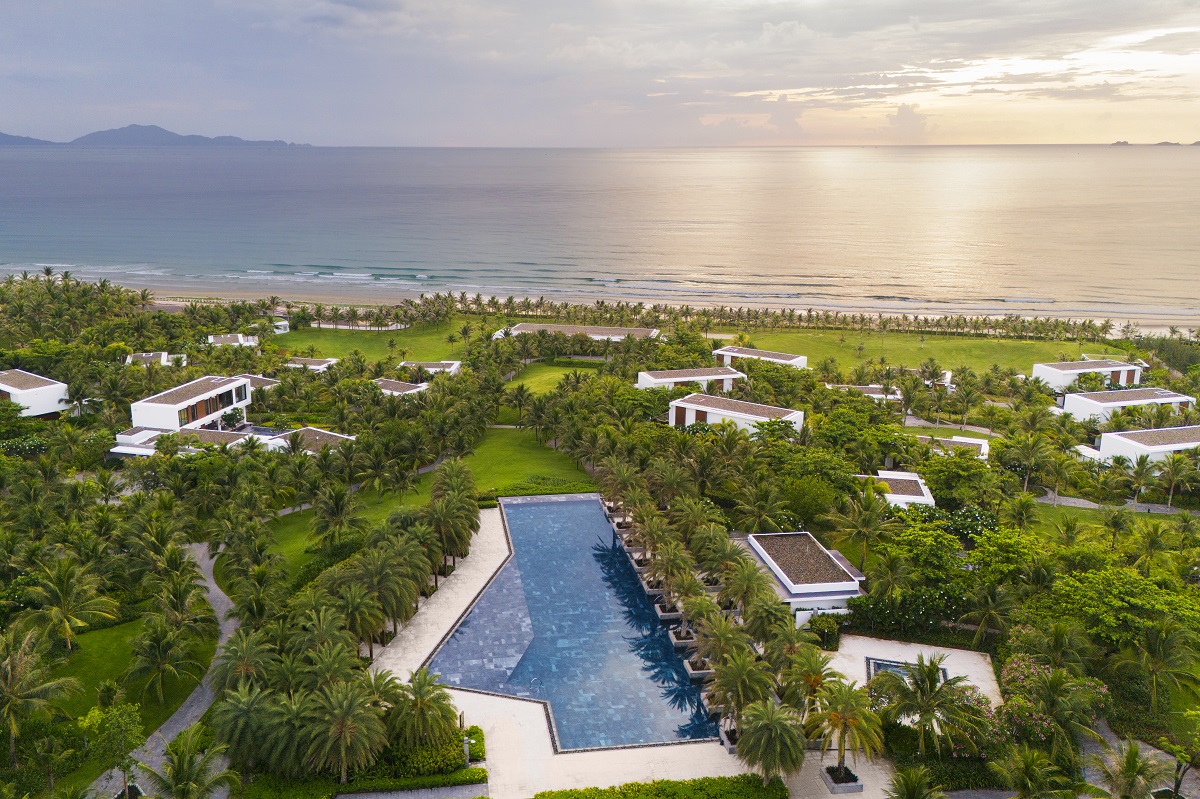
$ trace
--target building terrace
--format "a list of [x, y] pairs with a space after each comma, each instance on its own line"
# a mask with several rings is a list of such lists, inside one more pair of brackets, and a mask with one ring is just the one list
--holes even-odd
[[668, 370], [655, 370], [638, 372], [636, 387], [640, 389], [665, 388], [672, 388], [692, 383], [697, 383], [706, 387], [711, 382], [717, 382], [723, 391], [731, 390], [734, 380], [746, 378], [744, 374], [728, 366]]
[[761, 422], [780, 419], [791, 422], [798, 431], [803, 427], [804, 415], [802, 411], [698, 393], [694, 393], [671, 402], [668, 411], [670, 423], [678, 428], [697, 423], [716, 423], [728, 421], [745, 430], [752, 430], [755, 425]]
[[545, 331], [549, 333], [561, 333], [567, 336], [584, 335], [594, 340], [620, 341], [629, 338], [640, 339], [658, 337], [659, 329], [577, 325], [565, 324], [520, 323], [508, 328], [502, 329], [493, 334], [493, 339], [499, 339], [509, 335], [518, 335]]
[[798, 368], [807, 368], [807, 356], [735, 346], [725, 346], [714, 350], [714, 354], [723, 365], [730, 366], [734, 359], [747, 359], [767, 361]]
[[825, 549], [809, 532], [789, 532], [770, 534], [753, 534], [747, 537], [743, 545], [755, 560], [768, 569], [774, 579], [776, 593], [782, 601], [788, 604], [796, 618], [798, 627], [818, 612], [845, 613], [848, 599], [861, 595], [860, 583], [866, 578], [837, 551]]

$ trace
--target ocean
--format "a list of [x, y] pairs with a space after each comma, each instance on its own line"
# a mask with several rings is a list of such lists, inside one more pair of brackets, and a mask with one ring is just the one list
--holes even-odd
[[338, 148], [0, 148], [0, 274], [53, 267], [86, 279], [106, 279], [169, 296], [262, 296], [382, 304], [422, 292], [445, 291], [569, 299], [856, 310], [917, 314], [1009, 314], [1103, 318], [1195, 326], [1200, 320], [1200, 147], [998, 146], [990, 147], [854, 147], [597, 150]]

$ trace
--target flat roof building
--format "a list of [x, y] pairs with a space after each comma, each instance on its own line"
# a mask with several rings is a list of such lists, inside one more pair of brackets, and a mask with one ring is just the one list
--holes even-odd
[[216, 346], [238, 346], [257, 347], [259, 343], [258, 336], [246, 335], [240, 333], [209, 335], [207, 338], [209, 344]]
[[290, 357], [285, 365], [290, 368], [295, 368], [308, 370], [319, 373], [323, 373], [339, 361], [337, 358], [318, 358]]
[[1110, 463], [1114, 457], [1120, 456], [1135, 461], [1144, 454], [1151, 462], [1162, 461], [1172, 453], [1188, 451], [1200, 447], [1200, 425], [1105, 433], [1101, 435], [1098, 450], [1082, 445], [1076, 448], [1084, 457]]
[[428, 387], [428, 383], [415, 384], [387, 378], [377, 378], [373, 382], [380, 387], [381, 391], [385, 394], [395, 396], [414, 394], [423, 391]]
[[164, 351], [155, 351], [153, 352], [146, 352], [134, 353], [128, 356], [125, 361], [127, 365], [136, 363], [145, 366], [153, 364], [165, 367], [170, 366], [176, 363], [181, 366], [187, 366], [187, 354], [170, 354]]
[[421, 369], [430, 374], [445, 373], [452, 375], [457, 374], [461, 368], [461, 361], [444, 361], [432, 362], [410, 361], [401, 361], [399, 367], [404, 368]]
[[327, 446], [335, 448], [354, 440], [355, 436], [342, 434], [311, 427], [306, 427], [285, 432], [265, 440], [267, 448], [273, 451], [279, 451], [287, 449], [293, 436], [297, 437], [301, 442], [303, 451], [314, 455]]
[[279, 380], [260, 375], [244, 373], [236, 376], [248, 380], [252, 390], [269, 389], [280, 384]]
[[677, 428], [699, 423], [716, 424], [723, 422], [731, 422], [740, 429], [752, 431], [757, 423], [779, 419], [789, 422], [799, 431], [803, 428], [804, 411], [766, 405], [699, 393], [694, 393], [671, 402], [668, 410], [670, 423]]
[[917, 435], [917, 440], [930, 445], [936, 451], [945, 454], [949, 454], [955, 450], [965, 450], [975, 454], [978, 459], [987, 461], [990, 451], [990, 442], [986, 439], [961, 436], [942, 437]]
[[756, 560], [767, 568], [772, 575], [777, 596], [792, 609], [798, 627], [804, 624], [816, 613], [847, 613], [847, 601], [862, 594], [861, 583], [865, 577], [837, 551], [825, 549], [809, 532], [788, 532], [772, 534], [751, 534], [746, 540], [749, 550]]
[[9, 401], [21, 406], [19, 415], [23, 417], [47, 417], [56, 416], [67, 408], [67, 384], [19, 369], [0, 370], [0, 401]]
[[889, 392], [885, 392], [882, 385], [859, 385], [837, 384], [826, 384], [826, 388], [834, 390], [844, 391], [854, 391], [860, 393], [869, 398], [879, 401], [887, 401], [898, 402], [902, 401], [902, 396], [898, 388], [892, 388]]
[[508, 328], [502, 329], [493, 334], [492, 338], [496, 339], [528, 333], [535, 333], [544, 330], [550, 333], [561, 333], [567, 336], [582, 334], [594, 340], [620, 341], [629, 338], [640, 339], [658, 337], [660, 330], [648, 328], [634, 328], [561, 324], [520, 323]]
[[807, 368], [807, 356], [758, 349], [733, 346], [725, 346], [714, 350], [714, 354], [720, 363], [729, 367], [735, 359], [745, 359], [758, 360], [776, 363], [800, 369]]
[[1108, 421], [1115, 411], [1127, 408], [1150, 405], [1169, 405], [1177, 412], [1185, 410], [1196, 402], [1195, 397], [1178, 393], [1164, 388], [1149, 387], [1096, 392], [1070, 393], [1063, 395], [1062, 412], [1071, 413], [1076, 419], [1082, 420], [1094, 418], [1102, 423]]
[[250, 404], [250, 381], [243, 377], [206, 376], [133, 403], [131, 407], [132, 424], [136, 427], [156, 429], [164, 431], [177, 431], [184, 428], [195, 428], [217, 423], [223, 415], [233, 408], [246, 409]]
[[707, 389], [709, 382], [716, 382], [721, 391], [731, 391], [734, 380], [746, 378], [744, 374], [728, 366], [717, 366], [688, 369], [644, 371], [638, 373], [636, 387], [641, 389], [665, 388], [670, 389], [695, 383]]
[[879, 471], [875, 476], [878, 481], [886, 485], [885, 499], [893, 506], [903, 508], [912, 505], [935, 506], [935, 501], [926, 483], [917, 473], [898, 471]]
[[1034, 364], [1031, 377], [1043, 379], [1055, 392], [1062, 392], [1084, 374], [1099, 374], [1104, 378], [1107, 384], [1115, 386], [1131, 386], [1139, 384], [1142, 378], [1143, 365], [1108, 359], [1086, 359], [1078, 361]]
[[260, 438], [251, 432], [231, 431], [222, 431], [206, 429], [183, 429], [176, 431], [170, 431], [140, 427], [135, 427], [116, 434], [116, 445], [110, 451], [113, 455], [150, 456], [156, 453], [156, 446], [163, 435], [173, 434], [178, 436], [180, 447], [179, 451], [183, 454], [191, 454], [201, 451], [207, 446], [237, 446], [252, 438]]

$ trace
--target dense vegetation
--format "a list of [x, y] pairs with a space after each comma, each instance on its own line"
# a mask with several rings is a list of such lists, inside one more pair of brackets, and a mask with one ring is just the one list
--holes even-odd
[[[371, 310], [260, 302], [194, 303], [174, 314], [155, 307], [148, 294], [49, 274], [0, 283], [0, 368], [23, 368], [69, 384], [61, 419], [29, 419], [0, 402], [0, 709], [7, 745], [0, 779], [19, 795], [82, 787], [114, 764], [131, 773], [130, 753], [179, 705], [210, 666], [219, 698], [202, 726], [179, 737], [152, 790], [164, 797], [189, 773], [214, 786], [236, 780], [263, 797], [471, 782], [483, 775], [463, 768], [457, 713], [433, 676], [372, 673], [368, 663], [469, 551], [480, 507], [504, 492], [539, 493], [599, 486], [629, 524], [626, 538], [666, 608], [683, 614], [675, 635], [690, 642], [693, 668], [712, 669], [706, 699], [744, 759], [768, 777], [793, 772], [810, 746], [834, 750], [836, 778], [849, 778], [856, 757], [884, 752], [901, 766], [900, 787], [1072, 786], [1081, 772], [1080, 742], [1103, 715], [1119, 734], [1164, 748], [1185, 763], [1197, 759], [1196, 648], [1200, 632], [1198, 476], [1195, 452], [1151, 462], [1092, 464], [1075, 454], [1102, 429], [1052, 412], [1047, 387], [1000, 367], [979, 369], [929, 358], [907, 365], [880, 358], [820, 359], [807, 372], [750, 361], [732, 396], [805, 410], [804, 430], [767, 423], [751, 434], [722, 426], [675, 429], [661, 423], [674, 392], [634, 390], [637, 370], [711, 364], [710, 328], [741, 329], [741, 344], [801, 328], [869, 334], [1096, 342], [1112, 330], [1108, 324], [1008, 318], [943, 320], [736, 309], [695, 309], [432, 296]], [[251, 443], [178, 456], [180, 437], [163, 436], [156, 456], [119, 462], [108, 457], [116, 433], [129, 425], [129, 402], [204, 374], [275, 374], [281, 384], [254, 396], [249, 422], [282, 430], [310, 425], [355, 435], [345, 446], [307, 454], [298, 438], [280, 452]], [[807, 528], [863, 568], [869, 590], [839, 622], [823, 616], [801, 631], [735, 539], [746, 533]], [[930, 661], [858, 686], [832, 671], [827, 653], [843, 631], [977, 648], [993, 655], [1004, 700], [998, 707]], [[280, 307], [296, 326], [339, 324], [391, 330], [370, 357], [352, 348], [325, 374], [283, 367], [296, 349], [270, 325]], [[1193, 343], [1179, 335], [1114, 343], [1157, 364], [1146, 381], [1195, 394], [1200, 385]], [[661, 327], [663, 339], [608, 342], [545, 333], [492, 339], [492, 332], [523, 319]], [[899, 512], [888, 506], [877, 483], [857, 477], [888, 466], [912, 469], [927, 479], [939, 509]], [[988, 462], [936, 439], [920, 441], [903, 422], [908, 416], [987, 428], [994, 437]], [[429, 379], [396, 361], [451, 353], [466, 364], [459, 376], [439, 375], [416, 397], [385, 397], [372, 378]], [[1200, 422], [1195, 412], [1118, 414], [1104, 430], [1170, 426]], [[824, 385], [846, 382], [895, 388], [901, 399], [889, 405]], [[126, 364], [129, 353], [154, 350], [189, 356], [187, 367]], [[213, 347], [206, 336], [233, 330], [260, 336], [259, 348]], [[1132, 743], [1104, 761], [1116, 778], [1146, 758]], [[212, 569], [234, 604], [227, 621], [211, 610]], [[503, 449], [486, 450], [489, 423], [520, 425]], [[557, 464], [540, 472], [514, 468], [538, 445]], [[1060, 497], [1090, 500], [1097, 510], [1064, 512]], [[1128, 502], [1166, 504], [1174, 513], [1147, 515]], [[945, 367], [954, 370], [954, 392], [934, 382]]]

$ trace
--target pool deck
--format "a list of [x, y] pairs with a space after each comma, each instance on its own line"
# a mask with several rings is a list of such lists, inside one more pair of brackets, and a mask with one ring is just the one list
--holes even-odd
[[867, 682], [866, 657], [910, 663], [915, 662], [919, 654], [928, 658], [941, 654], [947, 655], [943, 665], [948, 677], [964, 676], [970, 684], [975, 685], [995, 705], [1001, 704], [1002, 698], [990, 657], [986, 653], [906, 642], [888, 640], [856, 635], [842, 635], [839, 649], [834, 655], [830, 666], [844, 675], [847, 680], [857, 681], [860, 686]]
[[[737, 758], [728, 754], [720, 744], [710, 741], [560, 753], [555, 753], [542, 703], [450, 688], [453, 699], [470, 724], [478, 724], [485, 732], [488, 754], [489, 794], [496, 799], [527, 799], [542, 790], [611, 786], [626, 782], [659, 779], [688, 779], [706, 776], [728, 776], [742, 773], [745, 769]], [[389, 670], [402, 680], [426, 661], [455, 626], [511, 554], [499, 509], [481, 510], [480, 529], [472, 541], [471, 553], [422, 605], [413, 620], [374, 658], [373, 670]]]

